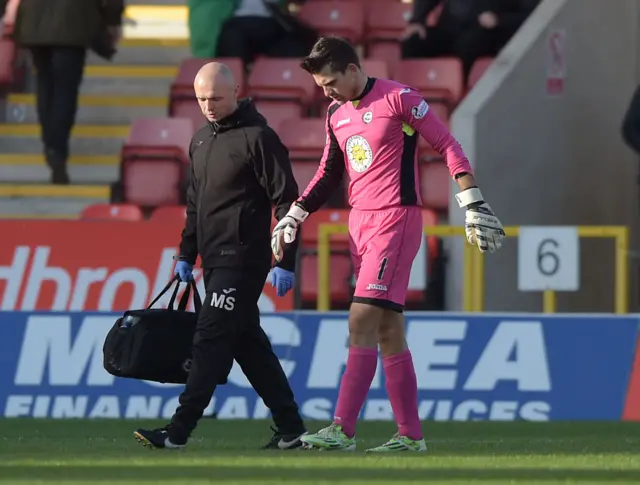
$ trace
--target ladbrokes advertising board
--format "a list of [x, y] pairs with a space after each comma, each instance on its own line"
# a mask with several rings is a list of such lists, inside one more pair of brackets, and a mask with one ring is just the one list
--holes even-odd
[[[182, 223], [135, 222], [47, 221], [0, 221], [0, 310], [5, 311], [121, 311], [145, 307], [166, 284], [172, 276], [182, 228]], [[278, 298], [270, 284], [266, 284], [260, 303], [261, 311], [283, 311], [293, 309], [292, 291], [285, 298]], [[199, 268], [195, 272], [201, 295], [205, 295], [200, 272]]]

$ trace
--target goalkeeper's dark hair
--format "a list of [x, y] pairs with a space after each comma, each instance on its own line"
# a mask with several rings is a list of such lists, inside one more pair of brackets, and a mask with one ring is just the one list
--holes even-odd
[[316, 74], [321, 71], [328, 65], [332, 72], [337, 72], [344, 73], [349, 64], [353, 64], [360, 68], [360, 59], [354, 47], [346, 40], [340, 37], [334, 36], [320, 37], [314, 45], [309, 55], [302, 60], [300, 67], [311, 74]]

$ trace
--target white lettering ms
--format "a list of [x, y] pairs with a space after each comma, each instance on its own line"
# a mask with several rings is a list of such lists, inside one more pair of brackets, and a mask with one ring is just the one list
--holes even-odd
[[234, 310], [235, 306], [235, 297], [230, 295], [230, 293], [234, 292], [235, 288], [223, 289], [223, 294], [213, 293], [211, 300], [211, 306], [229, 311]]

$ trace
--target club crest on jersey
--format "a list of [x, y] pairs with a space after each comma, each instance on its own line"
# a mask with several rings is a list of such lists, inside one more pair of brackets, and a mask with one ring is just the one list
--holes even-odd
[[363, 118], [362, 117], [363, 122], [367, 124], [371, 122], [373, 117], [373, 113], [370, 111], [364, 113]]
[[424, 117], [427, 113], [429, 108], [428, 103], [423, 99], [419, 104], [418, 106], [413, 107], [411, 111], [414, 118], [416, 119], [420, 119]]
[[371, 166], [373, 159], [372, 149], [366, 139], [359, 135], [353, 135], [346, 141], [346, 151], [349, 162], [354, 171], [360, 173], [365, 171]]

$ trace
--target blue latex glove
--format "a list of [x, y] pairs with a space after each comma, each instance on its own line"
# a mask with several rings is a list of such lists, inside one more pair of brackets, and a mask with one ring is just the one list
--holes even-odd
[[194, 266], [185, 261], [178, 261], [175, 267], [174, 274], [178, 274], [182, 282], [192, 281], [193, 277], [192, 271]]
[[277, 288], [277, 296], [281, 297], [286, 295], [286, 293], [292, 289], [295, 283], [295, 273], [290, 271], [285, 270], [279, 267], [274, 267], [272, 271], [272, 276], [271, 281], [272, 287]]

